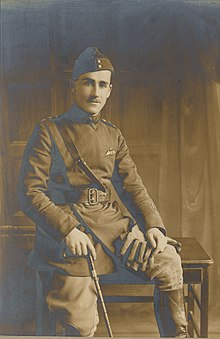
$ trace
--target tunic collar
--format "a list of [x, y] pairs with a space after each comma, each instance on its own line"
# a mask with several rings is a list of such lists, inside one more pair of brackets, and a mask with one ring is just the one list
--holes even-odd
[[84, 111], [74, 104], [70, 109], [65, 115], [65, 118], [72, 121], [72, 122], [84, 124], [95, 124], [99, 122], [100, 118], [100, 113], [95, 116]]

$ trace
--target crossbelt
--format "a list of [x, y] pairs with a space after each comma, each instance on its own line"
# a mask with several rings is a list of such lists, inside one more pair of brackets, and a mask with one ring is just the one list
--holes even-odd
[[[57, 142], [57, 134], [56, 132], [58, 131], [66, 147], [74, 162], [74, 164], [79, 166], [84, 173], [85, 173], [92, 183], [96, 184], [103, 192], [105, 191], [105, 187], [101, 181], [93, 172], [87, 164], [85, 160], [81, 157], [75, 144], [70, 134], [68, 129], [65, 124], [59, 124], [54, 121], [45, 121], [45, 123], [49, 129], [53, 137], [55, 142], [59, 145], [59, 142]], [[72, 131], [74, 130], [73, 124], [71, 127]]]

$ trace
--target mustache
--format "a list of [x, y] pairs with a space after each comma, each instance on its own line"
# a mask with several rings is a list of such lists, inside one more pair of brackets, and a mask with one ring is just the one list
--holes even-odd
[[101, 103], [101, 101], [99, 99], [95, 98], [90, 98], [86, 101], [89, 103]]

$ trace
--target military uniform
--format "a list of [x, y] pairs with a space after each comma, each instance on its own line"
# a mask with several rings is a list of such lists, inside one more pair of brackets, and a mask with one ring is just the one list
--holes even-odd
[[[95, 247], [97, 255], [95, 263], [98, 275], [112, 273], [117, 267], [117, 257], [115, 242], [122, 234], [129, 234], [136, 222], [135, 217], [142, 222], [144, 234], [149, 228], [156, 227], [166, 234], [163, 222], [138, 173], [135, 165], [132, 160], [125, 140], [119, 129], [112, 124], [100, 118], [100, 115], [93, 117], [74, 104], [69, 111], [57, 117], [48, 119], [37, 125], [26, 147], [21, 168], [19, 184], [19, 195], [21, 207], [26, 214], [36, 223], [36, 239], [35, 246], [30, 258], [31, 266], [40, 271], [50, 272], [52, 278], [47, 297], [48, 306], [59, 315], [63, 322], [73, 325], [84, 336], [93, 335], [98, 321], [96, 306], [97, 299], [95, 290], [89, 273], [87, 259], [83, 257], [66, 256], [65, 237], [76, 227], [87, 233]], [[161, 289], [167, 291], [182, 288], [182, 270], [179, 256], [171, 245], [167, 245], [163, 253], [156, 254], [154, 266], [146, 269], [146, 277], [156, 279]], [[69, 134], [80, 154], [94, 174], [107, 189], [102, 193], [95, 183], [91, 181], [78, 165], [73, 160], [59, 132], [54, 130], [54, 123], [58, 126], [65, 125], [68, 130]], [[85, 65], [90, 71], [92, 66]], [[101, 63], [95, 63], [96, 68]]]

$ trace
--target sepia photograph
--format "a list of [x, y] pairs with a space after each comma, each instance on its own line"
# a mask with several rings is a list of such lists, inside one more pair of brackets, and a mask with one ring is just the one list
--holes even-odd
[[165, 337], [190, 338], [220, 338], [220, 0], [1, 0], [1, 49], [0, 192], [0, 338], [44, 336], [75, 337], [156, 338]]

